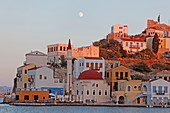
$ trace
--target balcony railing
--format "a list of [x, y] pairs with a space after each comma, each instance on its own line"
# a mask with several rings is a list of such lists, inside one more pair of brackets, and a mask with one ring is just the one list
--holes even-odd
[[163, 92], [157, 92], [156, 95], [165, 95], [165, 93]]

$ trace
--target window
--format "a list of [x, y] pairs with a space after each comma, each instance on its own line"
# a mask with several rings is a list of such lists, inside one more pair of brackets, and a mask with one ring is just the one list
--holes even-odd
[[34, 95], [34, 100], [38, 100], [38, 95]]
[[167, 77], [164, 77], [164, 80], [167, 80]]
[[107, 95], [107, 90], [105, 90], [105, 95]]
[[141, 43], [141, 47], [143, 47], [143, 43]]
[[132, 42], [130, 42], [130, 47], [132, 47]]
[[123, 79], [123, 72], [120, 72], [120, 79]]
[[24, 83], [24, 88], [27, 88], [27, 83]]
[[132, 49], [130, 49], [130, 52], [132, 52]]
[[79, 91], [77, 89], [77, 95], [79, 95]]
[[39, 79], [42, 79], [42, 75], [41, 76], [40, 74]]
[[128, 77], [128, 72], [125, 72], [125, 77]]
[[162, 93], [162, 86], [158, 86], [158, 93]]
[[119, 27], [119, 29], [123, 29], [123, 27]]
[[42, 98], [45, 99], [45, 97]]
[[159, 77], [159, 79], [162, 79], [162, 77]]
[[47, 78], [45, 75], [44, 77], [45, 81]]
[[166, 86], [164, 86], [164, 93], [168, 93], [168, 87]]
[[29, 100], [29, 95], [25, 95], [24, 98], [24, 100]]
[[89, 95], [89, 90], [87, 90], [87, 95]]
[[128, 46], [128, 42], [126, 42], [126, 46]]
[[113, 68], [113, 64], [110, 64], [110, 68]]
[[138, 86], [138, 90], [140, 91], [141, 90], [141, 86]]
[[134, 89], [138, 88], [136, 87], [138, 86], [134, 86]]
[[56, 51], [58, 51], [58, 47], [56, 47]]
[[96, 87], [98, 87], [98, 84], [96, 84]]
[[139, 43], [137, 43], [136, 46], [139, 47]]
[[99, 90], [99, 95], [101, 95], [101, 90]]
[[129, 85], [127, 89], [130, 93], [131, 90], [131, 87]]
[[109, 78], [109, 72], [107, 72], [107, 78]]
[[94, 69], [94, 63], [91, 63], [91, 69]]
[[98, 69], [98, 63], [95, 63], [95, 69]]
[[62, 51], [62, 46], [60, 46], [60, 51]]
[[81, 68], [81, 63], [79, 65]]
[[27, 70], [25, 70], [25, 74], [27, 74]]
[[64, 49], [63, 47], [64, 51], [66, 51], [65, 46]]
[[120, 72], [116, 72], [116, 77], [118, 77], [119, 73]]
[[82, 63], [82, 66], [84, 66], [84, 63]]
[[100, 64], [100, 68], [103, 68], [103, 66], [101, 62]]
[[89, 67], [89, 63], [86, 63], [86, 67]]
[[156, 93], [156, 86], [153, 86], [153, 93]]
[[19, 95], [16, 95], [16, 100], [19, 100]]
[[95, 90], [93, 90], [93, 95], [95, 95]]

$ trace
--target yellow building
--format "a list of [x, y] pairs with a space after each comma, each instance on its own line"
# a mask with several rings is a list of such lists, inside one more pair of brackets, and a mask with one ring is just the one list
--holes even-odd
[[17, 87], [15, 88], [27, 88], [28, 86], [28, 70], [32, 68], [35, 68], [37, 66], [34, 64], [28, 64], [17, 68], [17, 84], [16, 82], [17, 86], [16, 84]]
[[146, 94], [147, 94], [147, 89], [145, 85], [144, 86], [141, 84], [150, 84], [148, 83], [141, 82], [141, 80], [129, 80], [131, 81], [123, 80], [118, 80], [118, 91], [113, 91], [112, 94], [112, 100], [117, 103], [122, 104], [147, 104], [147, 100], [148, 98]]
[[112, 70], [112, 74], [110, 78], [111, 80], [111, 84], [110, 82], [111, 87], [111, 91], [117, 91], [118, 89], [118, 80], [130, 80], [131, 79], [130, 74], [130, 69], [126, 67], [121, 65], [122, 66], [117, 67], [113, 69]]
[[19, 88], [17, 88], [15, 93], [16, 95], [15, 101], [18, 102], [48, 102], [49, 96], [49, 91], [46, 89], [27, 89], [23, 88], [25, 89]]

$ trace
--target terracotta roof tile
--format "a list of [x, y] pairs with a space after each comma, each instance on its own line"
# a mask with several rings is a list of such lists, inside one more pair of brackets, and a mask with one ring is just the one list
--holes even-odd
[[83, 57], [86, 59], [90, 59], [99, 60], [103, 60], [102, 57]]
[[138, 39], [132, 38], [134, 39], [126, 38], [120, 38], [121, 40], [126, 41], [131, 41], [142, 42], [146, 42], [142, 39]]
[[102, 75], [101, 77], [101, 73], [98, 72], [93, 70], [87, 70], [83, 72], [82, 72], [78, 78], [78, 80], [103, 80]]

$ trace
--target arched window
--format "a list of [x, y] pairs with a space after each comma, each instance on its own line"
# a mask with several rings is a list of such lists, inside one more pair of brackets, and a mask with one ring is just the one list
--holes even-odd
[[127, 89], [130, 93], [131, 90], [131, 86], [128, 86]]
[[41, 76], [40, 74], [39, 79], [42, 79], [42, 75]]

